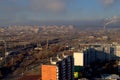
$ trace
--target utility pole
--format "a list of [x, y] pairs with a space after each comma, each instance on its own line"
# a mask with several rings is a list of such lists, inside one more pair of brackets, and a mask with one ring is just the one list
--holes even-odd
[[48, 40], [47, 38], [46, 49], [47, 50], [48, 50], [49, 42], [48, 44]]
[[5, 53], [8, 51], [7, 50], [6, 47], [7, 49], [6, 41], [4, 40], [0, 40], [0, 41], [4, 43], [4, 55], [5, 65], [6, 63], [6, 55], [9, 55]]
[[6, 54], [7, 50], [7, 48], [6, 50], [7, 46], [5, 41], [4, 39], [4, 44], [5, 52], [5, 65], [6, 63], [6, 55], [7, 55], [9, 54]]

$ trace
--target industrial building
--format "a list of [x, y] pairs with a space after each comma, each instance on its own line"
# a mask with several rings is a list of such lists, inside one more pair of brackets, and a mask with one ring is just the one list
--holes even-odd
[[72, 56], [60, 55], [62, 56], [58, 56], [55, 58], [50, 58], [50, 63], [48, 64], [43, 64], [41, 69], [42, 75], [42, 80], [74, 80], [74, 61], [73, 56]]

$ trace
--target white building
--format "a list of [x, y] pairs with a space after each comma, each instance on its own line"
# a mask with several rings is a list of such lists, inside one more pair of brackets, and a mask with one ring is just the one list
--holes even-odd
[[74, 66], [88, 66], [89, 65], [95, 61], [95, 53], [93, 49], [89, 49], [87, 48], [82, 51], [80, 52], [74, 52]]
[[115, 55], [118, 57], [120, 57], [120, 45], [116, 45], [115, 48]]
[[82, 52], [74, 52], [74, 65], [77, 66], [84, 66], [84, 53]]

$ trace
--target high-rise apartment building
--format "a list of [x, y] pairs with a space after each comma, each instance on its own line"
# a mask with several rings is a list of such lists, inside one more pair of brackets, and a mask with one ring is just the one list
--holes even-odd
[[42, 80], [74, 80], [74, 60], [72, 56], [64, 56], [64, 55], [60, 57], [57, 56], [56, 58], [51, 58], [50, 60], [50, 64], [46, 64], [42, 65], [42, 70], [41, 68], [42, 74]]
[[115, 55], [118, 57], [120, 57], [120, 45], [116, 45], [115, 48]]
[[114, 45], [110, 44], [98, 45], [97, 44], [89, 47], [87, 47], [83, 49], [79, 52], [74, 52], [74, 62], [75, 60], [74, 65], [77, 66], [86, 66], [90, 65], [90, 64], [95, 62], [96, 61], [104, 62], [105, 61], [109, 61], [115, 59], [120, 58], [120, 45]]

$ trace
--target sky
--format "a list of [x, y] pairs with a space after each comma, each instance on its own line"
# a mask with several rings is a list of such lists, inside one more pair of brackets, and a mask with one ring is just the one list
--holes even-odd
[[43, 22], [66, 21], [86, 21], [99, 20], [113, 17], [114, 16], [119, 17], [120, 15], [120, 0], [0, 0], [0, 26], [5, 25], [20, 24], [22, 23], [33, 22], [31, 21], [35, 22], [35, 21], [39, 22]]

